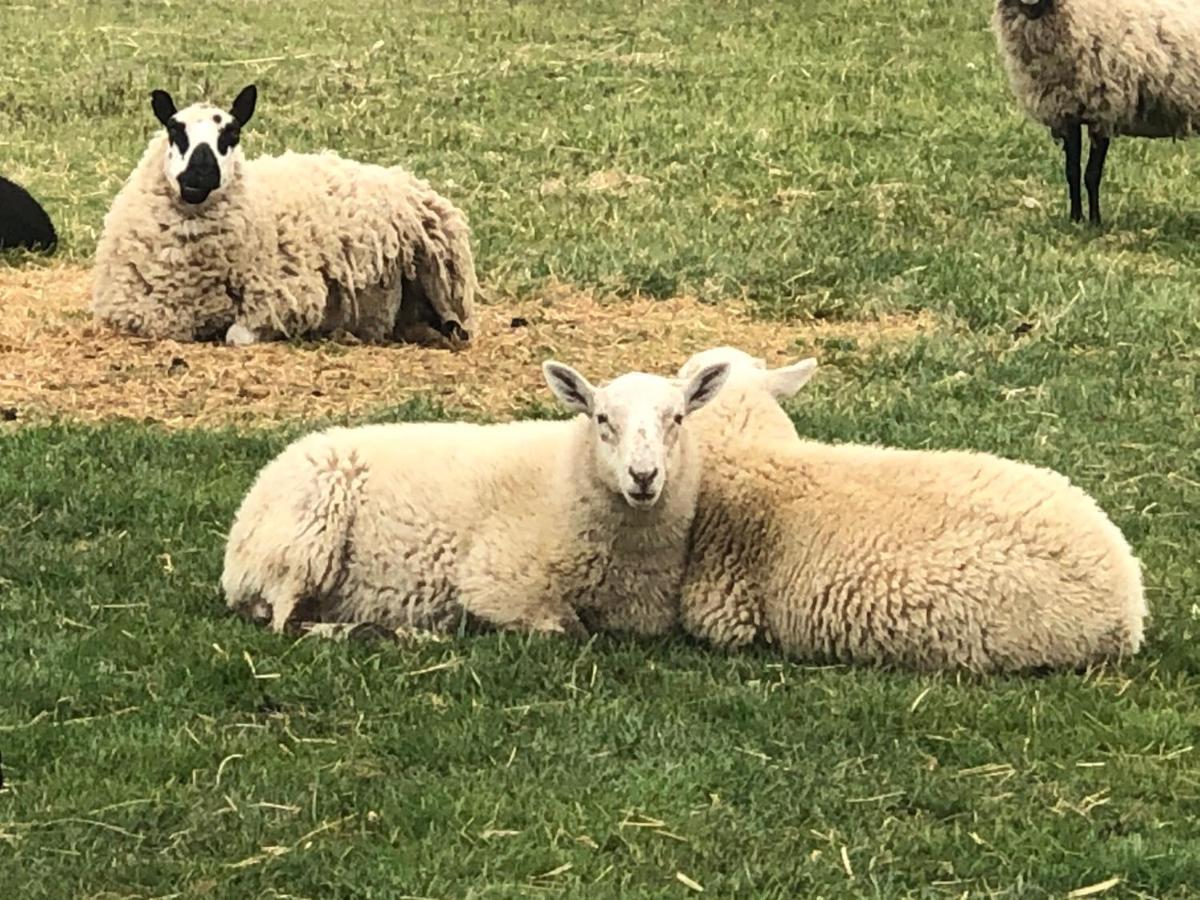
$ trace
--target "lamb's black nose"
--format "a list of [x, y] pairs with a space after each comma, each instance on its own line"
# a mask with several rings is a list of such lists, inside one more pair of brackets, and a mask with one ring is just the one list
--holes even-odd
[[647, 491], [653, 484], [658, 474], [658, 469], [656, 468], [643, 472], [639, 472], [630, 467], [629, 474], [642, 491]]

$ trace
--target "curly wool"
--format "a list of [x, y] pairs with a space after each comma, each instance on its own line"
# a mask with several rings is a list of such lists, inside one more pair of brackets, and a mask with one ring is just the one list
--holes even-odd
[[1058, 133], [1075, 121], [1088, 125], [1099, 136], [1185, 137], [1195, 132], [1200, 114], [1200, 4], [1192, 0], [1042, 0], [1034, 5], [1015, 0], [998, 0], [992, 22], [1012, 90], [1029, 116]]
[[282, 631], [299, 622], [369, 622], [392, 629], [453, 630], [467, 615], [475, 624], [521, 630], [583, 634], [582, 615], [590, 627], [660, 634], [676, 624], [678, 590], [699, 477], [688, 442], [681, 445], [681, 462], [652, 511], [634, 510], [600, 482], [591, 467], [591, 422], [582, 415], [573, 420], [479, 425], [467, 423], [413, 423], [332, 429], [299, 439], [262, 470], [239, 509], [227, 541], [222, 585], [230, 608]]
[[168, 139], [156, 135], [108, 211], [96, 255], [92, 310], [98, 318], [135, 335], [184, 341], [218, 339], [236, 322], [263, 340], [345, 330], [367, 341], [433, 339], [437, 319], [474, 333], [473, 303], [476, 281], [468, 225], [463, 214], [421, 180], [399, 167], [386, 168], [343, 159], [332, 152], [261, 157], [244, 163], [241, 177], [199, 210], [182, 207], [161, 172]]
[[923, 670], [966, 669], [989, 672], [1077, 666], [1136, 652], [1141, 645], [1146, 607], [1139, 564], [1122, 534], [1089, 496], [1055, 472], [977, 452], [900, 450], [874, 446], [828, 445], [793, 439], [739, 440], [729, 424], [736, 415], [721, 400], [702, 412], [696, 426], [706, 458], [681, 596], [683, 626], [697, 637], [727, 648], [763, 641], [801, 659], [899, 665]]

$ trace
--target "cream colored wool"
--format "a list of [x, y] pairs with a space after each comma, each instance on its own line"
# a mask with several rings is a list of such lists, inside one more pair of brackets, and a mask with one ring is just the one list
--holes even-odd
[[743, 415], [736, 386], [744, 383], [735, 372], [724, 392], [692, 423], [706, 458], [681, 597], [681, 620], [689, 633], [726, 648], [764, 641], [799, 659], [900, 665], [924, 670], [961, 668], [987, 672], [1079, 666], [1138, 652], [1147, 613], [1139, 564], [1122, 534], [1090, 497], [1056, 472], [978, 452], [900, 450], [876, 446], [828, 445], [789, 437], [779, 426], [767, 434]]
[[[227, 540], [222, 586], [230, 608], [279, 630], [311, 621], [370, 623], [392, 629], [451, 630], [466, 615], [496, 628], [586, 634], [581, 616], [591, 628], [659, 634], [677, 624], [679, 580], [682, 576], [701, 463], [686, 425], [667, 426], [664, 455], [658, 463], [662, 489], [654, 505], [636, 509], [614, 488], [600, 458], [617, 440], [606, 425], [582, 415], [568, 421], [497, 424], [415, 423], [331, 429], [299, 439], [263, 469], [240, 507]], [[635, 374], [628, 396], [652, 395], [656, 385]], [[700, 387], [712, 394], [720, 389], [724, 367]]]
[[476, 330], [473, 309], [476, 279], [468, 225], [462, 213], [423, 182], [400, 167], [384, 168], [343, 159], [333, 153], [283, 155], [239, 162], [237, 179], [200, 208], [183, 206], [162, 172], [168, 140], [161, 134], [152, 139], [139, 164], [113, 201], [97, 248], [92, 309], [97, 318], [132, 334], [183, 341], [221, 339], [235, 323], [259, 341], [344, 330], [366, 341], [405, 340], [436, 343], [441, 339], [434, 322], [457, 323], [470, 336]]
[[1034, 119], [1058, 133], [1075, 121], [1087, 125], [1099, 136], [1183, 137], [1193, 134], [1200, 119], [1200, 3], [1195, 0], [1040, 0], [1034, 4], [1015, 0], [998, 0], [993, 17], [993, 27], [1012, 89], [1023, 108]]

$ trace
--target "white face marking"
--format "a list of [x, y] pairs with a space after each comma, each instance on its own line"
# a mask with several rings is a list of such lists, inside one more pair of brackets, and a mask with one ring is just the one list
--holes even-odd
[[240, 128], [230, 113], [209, 104], [199, 103], [175, 112], [167, 126], [169, 142], [164, 164], [164, 175], [175, 193], [184, 203], [199, 204], [227, 188], [239, 175], [243, 158], [241, 149], [234, 139]]
[[682, 389], [663, 378], [642, 373], [631, 373], [622, 376], [597, 391], [593, 403], [593, 418], [597, 429], [596, 458], [607, 483], [618, 489], [631, 506], [652, 506], [660, 496], [677, 456], [678, 440], [685, 404]]
[[545, 366], [549, 385], [566, 405], [591, 417], [593, 426], [593, 447], [595, 463], [601, 478], [610, 489], [620, 493], [633, 508], [651, 508], [659, 500], [672, 470], [678, 465], [681, 428], [686, 416], [707, 404], [719, 391], [728, 373], [726, 365], [708, 366], [690, 380], [681, 384], [659, 376], [642, 373], [627, 373], [600, 388], [593, 388], [582, 376], [565, 366], [549, 363]]

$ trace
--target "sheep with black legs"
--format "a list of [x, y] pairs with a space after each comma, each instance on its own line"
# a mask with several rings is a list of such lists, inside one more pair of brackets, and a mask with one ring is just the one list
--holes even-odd
[[728, 365], [703, 366], [682, 383], [643, 373], [628, 373], [598, 388], [567, 366], [548, 361], [543, 370], [553, 393], [577, 415], [569, 421], [529, 421], [500, 424], [412, 423], [329, 429], [295, 441], [261, 471], [238, 511], [227, 540], [222, 586], [229, 608], [276, 631], [305, 630], [304, 623], [353, 623], [389, 629], [447, 631], [467, 617], [495, 628], [579, 634], [595, 629], [659, 635], [677, 624], [678, 594], [703, 458], [695, 449], [687, 421], [722, 389]]
[[1012, 90], [1027, 114], [1050, 129], [1053, 136], [1063, 143], [1071, 220], [1082, 221], [1081, 171], [1083, 127], [1089, 131], [1090, 149], [1083, 181], [1088, 195], [1090, 223], [1101, 225], [1100, 188], [1111, 138], [1123, 135], [1152, 138], [1180, 138], [1194, 135], [1200, 125], [1200, 3], [1195, 0], [997, 0], [992, 23]]
[[158, 89], [152, 93], [152, 108], [164, 131], [154, 137], [107, 214], [96, 254], [92, 309], [98, 319], [137, 335], [186, 341], [221, 339], [236, 345], [294, 337], [347, 333], [371, 343], [393, 340], [460, 345], [470, 340], [475, 327], [473, 308], [476, 278], [467, 220], [455, 206], [405, 169], [358, 163], [329, 152], [244, 159], [239, 140], [256, 107], [257, 91], [252, 84], [241, 91], [228, 112], [203, 102], [178, 111], [170, 95]]
[[1085, 492], [1054, 471], [977, 452], [904, 450], [870, 445], [830, 445], [800, 439], [775, 402], [799, 389], [816, 368], [812, 359], [773, 371], [737, 350], [726, 348], [704, 352], [681, 367], [680, 378], [725, 359], [733, 368], [726, 387], [690, 424], [705, 458], [681, 597], [681, 623], [690, 634], [723, 648], [762, 642], [804, 660], [888, 664], [921, 669], [967, 669], [988, 672], [1081, 667], [1136, 653], [1141, 646], [1147, 609], [1139, 563], [1120, 530]]

